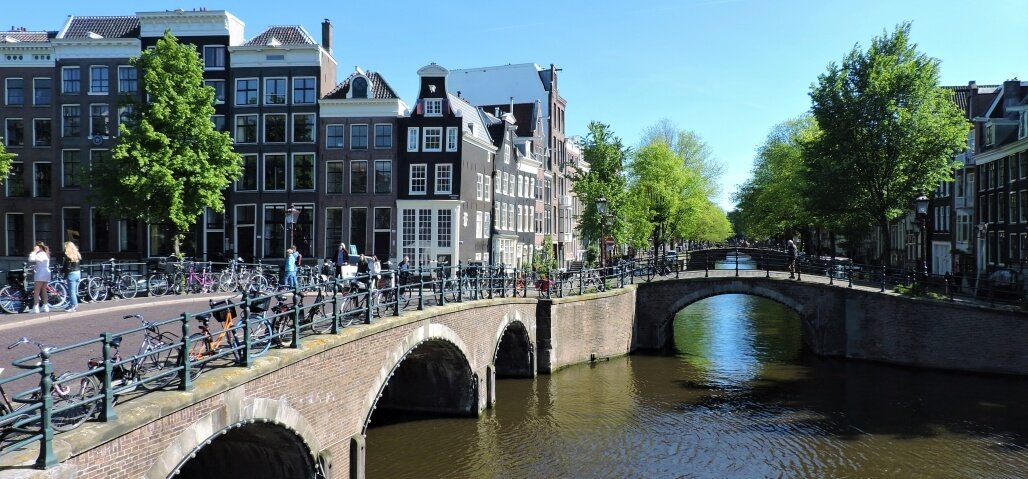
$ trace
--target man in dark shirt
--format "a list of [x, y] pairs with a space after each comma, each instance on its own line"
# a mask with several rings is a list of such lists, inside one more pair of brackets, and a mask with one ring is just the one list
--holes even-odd
[[346, 243], [340, 243], [337, 252], [335, 261], [337, 270], [337, 275], [342, 276], [342, 269], [344, 265], [348, 265], [349, 255], [346, 249]]
[[797, 248], [793, 240], [788, 240], [787, 246], [788, 252], [788, 263], [790, 275], [790, 279], [795, 277], [796, 262], [798, 253]]

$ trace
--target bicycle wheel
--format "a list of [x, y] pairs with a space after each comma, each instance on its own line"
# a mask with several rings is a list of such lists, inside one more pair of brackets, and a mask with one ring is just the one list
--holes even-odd
[[256, 315], [252, 315], [246, 319], [250, 324], [249, 330], [251, 354], [252, 357], [258, 357], [266, 353], [270, 349], [272, 334], [272, 329], [271, 325], [267, 319], [261, 316]]
[[68, 300], [68, 291], [66, 285], [62, 282], [52, 281], [47, 284], [48, 303], [51, 308], [55, 308], [64, 307]]
[[270, 284], [268, 280], [269, 279], [262, 275], [255, 275], [251, 277], [249, 285], [254, 289], [262, 293], [268, 291], [270, 288]]
[[[71, 384], [62, 382], [75, 374], [68, 372], [58, 377], [55, 383], [53, 413], [51, 419], [52, 426], [56, 431], [63, 432], [71, 430], [77, 427], [93, 416], [97, 408], [97, 399], [100, 390], [99, 383], [96, 377], [91, 375], [83, 377]], [[68, 394], [61, 394], [57, 389], [58, 385], [68, 388]]]
[[218, 276], [217, 280], [220, 290], [228, 292], [236, 289], [236, 278], [234, 273], [230, 270], [225, 270]]
[[138, 285], [135, 279], [130, 274], [124, 274], [117, 278], [114, 291], [117, 296], [127, 300], [135, 297], [138, 291]]
[[202, 333], [194, 333], [189, 336], [191, 346], [188, 357], [188, 365], [179, 354], [175, 363], [177, 367], [184, 367], [188, 366], [189, 371], [190, 381], [195, 380], [205, 370], [210, 357], [214, 354], [210, 347], [211, 339], [209, 335]]
[[167, 273], [155, 273], [147, 279], [147, 291], [149, 296], [163, 296], [169, 292], [169, 279]]
[[372, 296], [374, 303], [374, 309], [379, 317], [384, 317], [392, 304], [392, 295], [387, 291], [379, 290], [374, 292]]
[[[278, 343], [283, 347], [287, 348], [291, 347], [293, 343], [292, 328], [292, 314], [286, 314], [288, 315], [279, 316], [273, 319], [273, 331], [277, 338]], [[251, 354], [255, 355], [256, 345], [252, 341], [251, 346], [252, 350]], [[251, 331], [251, 339], [254, 336], [253, 331]]]
[[310, 307], [306, 313], [312, 331], [319, 334], [324, 334], [330, 332], [332, 328], [332, 322], [327, 311], [327, 305], [323, 302], [324, 298], [319, 295], [314, 304]]
[[89, 297], [88, 282], [89, 278], [87, 277], [81, 279], [78, 284], [77, 289], [77, 298], [79, 302], [92, 302], [91, 298]]
[[0, 288], [0, 309], [9, 314], [17, 314], [22, 312], [26, 307], [29, 301], [24, 291], [20, 288], [9, 285]]
[[[135, 369], [136, 380], [138, 381], [141, 388], [150, 391], [160, 390], [168, 386], [172, 381], [178, 377], [176, 373], [172, 373], [178, 361], [176, 349], [170, 349], [166, 351], [155, 352], [141, 358]], [[165, 347], [166, 344], [155, 345], [156, 348]]]
[[98, 277], [90, 277], [88, 284], [88, 296], [91, 301], [102, 301], [107, 299], [108, 294], [106, 281]]

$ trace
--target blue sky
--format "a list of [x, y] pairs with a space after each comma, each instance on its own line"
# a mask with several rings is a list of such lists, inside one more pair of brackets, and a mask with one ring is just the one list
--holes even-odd
[[193, 5], [173, 2], [108, 0], [101, 2], [51, 0], [43, 11], [30, 2], [7, 2], [2, 28], [25, 26], [30, 30], [58, 30], [69, 15], [125, 15], [140, 11], [203, 7], [230, 11], [245, 22], [248, 39], [270, 25], [302, 24], [316, 38], [320, 38], [320, 22], [327, 17], [335, 24], [334, 51], [342, 79], [355, 65], [381, 73], [408, 103], [416, 96], [417, 69], [432, 61], [451, 69], [530, 62], [562, 68], [560, 90], [568, 102], [566, 125], [569, 134], [584, 134], [589, 121], [606, 122], [628, 145], [636, 146], [642, 131], [663, 117], [702, 136], [725, 169], [719, 205], [731, 209], [730, 195], [749, 175], [754, 153], [774, 125], [809, 110], [809, 86], [830, 62], [839, 61], [856, 43], [866, 46], [873, 37], [907, 19], [913, 22], [912, 36], [923, 52], [940, 59], [944, 85], [990, 84], [1013, 78], [1028, 79], [1028, 1], [1002, 0], [986, 3], [942, 0], [784, 1], [752, 0], [668, 0], [637, 2], [534, 0], [511, 2], [473, 1], [422, 2], [414, 1], [278, 3], [233, 0]]

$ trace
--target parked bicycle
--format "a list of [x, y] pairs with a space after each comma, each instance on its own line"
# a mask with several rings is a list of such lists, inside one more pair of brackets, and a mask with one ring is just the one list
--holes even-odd
[[285, 292], [276, 295], [277, 304], [271, 308], [273, 327], [279, 344], [286, 348], [293, 345], [293, 337], [292, 333], [293, 319], [292, 313], [297, 306], [300, 310], [300, 329], [308, 327], [315, 333], [324, 334], [332, 330], [332, 323], [329, 319], [324, 290], [318, 287], [316, 297], [311, 305], [305, 307], [304, 302], [305, 295], [301, 292], [292, 294], [292, 301], [287, 303]]
[[[211, 360], [231, 355], [239, 364], [245, 361], [244, 341], [241, 337], [242, 323], [236, 310], [236, 304], [229, 299], [209, 302], [212, 312], [197, 315], [195, 319], [199, 322], [198, 328], [201, 332], [190, 335], [191, 346], [189, 356], [190, 365], [197, 370], [189, 374], [199, 375]], [[271, 325], [265, 316], [271, 297], [265, 297], [250, 303], [244, 320], [248, 326], [251, 357], [257, 357], [267, 352], [271, 345], [272, 331]], [[222, 325], [221, 331], [213, 332], [210, 327], [210, 320], [212, 316]], [[244, 291], [241, 296], [244, 305], [248, 297], [253, 297], [254, 291]]]
[[[51, 424], [56, 431], [62, 432], [74, 429], [93, 416], [97, 407], [96, 397], [99, 391], [91, 380], [92, 376], [69, 372], [58, 375], [52, 372], [50, 378], [52, 383], [51, 394], [53, 401]], [[41, 391], [36, 388], [27, 393], [16, 395], [11, 399], [0, 385], [0, 440], [13, 433], [36, 433], [40, 427], [38, 411], [34, 409], [30, 412], [18, 413], [22, 409], [26, 409], [41, 399]], [[38, 342], [34, 342], [25, 336], [6, 347], [10, 350], [24, 344], [34, 343], [39, 350], [39, 357], [45, 352], [49, 353], [55, 349]]]
[[111, 258], [101, 264], [101, 271], [100, 275], [89, 278], [88, 285], [88, 296], [93, 301], [102, 301], [114, 297], [129, 299], [135, 297], [138, 291], [138, 286], [134, 278], [129, 274], [123, 272], [121, 268], [117, 265], [115, 259]]
[[[26, 279], [25, 269], [21, 271], [8, 271], [8, 284], [0, 289], [0, 310], [10, 314], [22, 313], [33, 302], [32, 285]], [[46, 289], [48, 297], [48, 303], [52, 309], [60, 307], [66, 302], [68, 297], [66, 285], [62, 281], [52, 280], [47, 283]]]
[[[177, 362], [177, 349], [173, 346], [179, 341], [175, 333], [163, 332], [156, 324], [145, 321], [141, 314], [125, 315], [123, 319], [138, 319], [144, 328], [143, 339], [136, 355], [124, 361], [119, 351], [123, 336], [116, 336], [110, 340], [110, 347], [114, 349], [110, 362], [112, 366], [112, 387], [117, 395], [132, 391], [138, 387], [148, 391], [162, 390], [177, 377], [173, 372]], [[88, 364], [91, 369], [101, 368], [93, 375], [88, 377], [96, 390], [102, 390], [104, 373], [103, 358], [90, 358]]]

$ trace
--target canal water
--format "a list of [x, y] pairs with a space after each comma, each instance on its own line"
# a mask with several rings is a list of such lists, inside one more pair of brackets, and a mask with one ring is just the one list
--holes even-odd
[[664, 356], [634, 355], [588, 365], [575, 366], [533, 379], [505, 379], [497, 382], [497, 405], [476, 419], [426, 419], [372, 427], [367, 436], [367, 470], [369, 478], [707, 478], [818, 477], [845, 478], [1028, 478], [1028, 379], [960, 374], [813, 357], [802, 350], [800, 319], [794, 312], [773, 301], [742, 295], [723, 295], [699, 301], [680, 312], [675, 318], [675, 353]]

